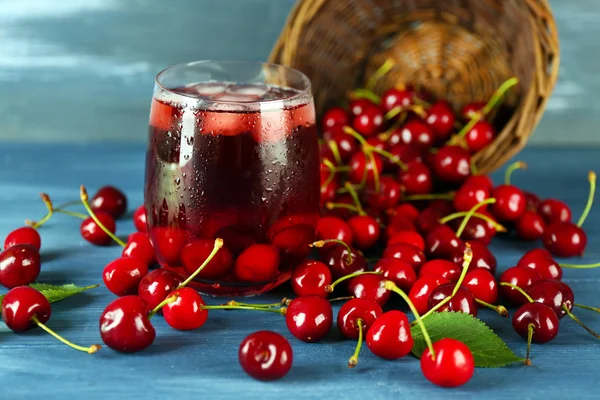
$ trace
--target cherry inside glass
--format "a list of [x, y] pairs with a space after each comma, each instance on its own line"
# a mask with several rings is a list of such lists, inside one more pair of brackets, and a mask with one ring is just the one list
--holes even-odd
[[289, 279], [293, 267], [306, 258], [310, 250], [308, 245], [313, 241], [319, 210], [319, 158], [315, 114], [309, 80], [300, 72], [278, 65], [250, 62], [224, 62], [202, 61], [170, 67], [158, 74], [151, 105], [146, 171], [145, 194], [149, 233], [161, 266], [185, 276], [193, 272], [209, 254], [217, 237], [222, 238], [225, 244], [214, 259], [193, 281], [193, 285], [203, 293], [217, 295], [250, 295], [265, 292]]

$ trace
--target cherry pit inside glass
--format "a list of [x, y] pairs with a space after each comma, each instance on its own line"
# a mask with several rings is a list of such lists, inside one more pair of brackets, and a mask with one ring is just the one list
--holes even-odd
[[192, 285], [203, 293], [217, 295], [250, 295], [264, 292], [288, 280], [293, 267], [305, 259], [310, 251], [309, 245], [314, 239], [319, 209], [319, 156], [314, 107], [308, 78], [298, 71], [278, 65], [250, 62], [223, 62], [202, 61], [170, 67], [157, 75], [151, 108], [146, 171], [145, 196], [149, 231], [160, 265], [187, 277], [198, 268], [211, 252], [216, 238], [222, 238], [225, 245], [194, 280]]

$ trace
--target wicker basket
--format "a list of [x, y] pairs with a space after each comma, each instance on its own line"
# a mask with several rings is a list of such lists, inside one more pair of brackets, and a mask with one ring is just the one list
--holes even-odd
[[487, 100], [503, 81], [513, 76], [519, 77], [519, 84], [506, 97], [504, 105], [508, 112], [499, 114], [494, 123], [499, 133], [494, 142], [474, 156], [480, 172], [488, 172], [500, 166], [523, 147], [538, 122], [557, 79], [559, 60], [559, 47], [556, 28], [547, 0], [300, 0], [291, 13], [270, 56], [270, 61], [299, 69], [311, 78], [318, 113], [340, 103], [351, 89], [363, 86], [367, 78], [389, 57], [396, 62], [393, 68], [377, 85], [375, 91], [379, 93], [398, 84], [410, 83], [450, 102], [456, 111], [469, 102]]

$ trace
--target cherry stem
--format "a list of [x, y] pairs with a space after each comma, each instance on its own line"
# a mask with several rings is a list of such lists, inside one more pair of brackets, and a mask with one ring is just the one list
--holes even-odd
[[77, 218], [84, 219], [84, 220], [88, 218], [88, 216], [82, 213], [65, 210], [59, 209], [58, 208], [53, 210], [54, 212], [72, 216]]
[[483, 306], [493, 310], [499, 314], [501, 316], [508, 319], [509, 315], [508, 310], [502, 305], [495, 305], [491, 304], [479, 299], [475, 299], [477, 303]]
[[568, 316], [587, 331], [593, 336], [597, 339], [600, 339], [600, 335], [599, 335], [588, 327], [575, 316], [569, 309], [566, 304], [562, 304], [562, 308]]
[[[366, 154], [369, 158], [372, 168], [374, 180], [375, 189], [376, 193], [380, 193], [380, 175], [375, 159], [373, 152], [375, 149], [375, 147], [371, 146], [370, 150]], [[365, 168], [365, 171], [363, 175], [363, 181], [365, 181], [365, 183], [368, 176], [368, 169]]]
[[521, 288], [516, 285], [513, 284], [508, 282], [499, 282], [499, 285], [504, 286], [506, 286], [518, 291], [521, 294], [531, 303], [535, 302], [534, 301], [531, 296], [530, 296]]
[[593, 203], [595, 193], [596, 185], [596, 175], [594, 171], [589, 171], [588, 175], [588, 179], [590, 184], [590, 189], [588, 199], [584, 210], [577, 223], [577, 226], [581, 227], [586, 219]]
[[519, 169], [527, 169], [527, 165], [525, 162], [521, 161], [517, 161], [517, 162], [510, 164], [507, 168], [505, 172], [505, 185], [510, 185], [510, 181], [512, 173], [516, 170]]
[[431, 355], [435, 361], [435, 351], [433, 347], [432, 342], [425, 326], [423, 320], [425, 316], [421, 317], [419, 313], [415, 307], [413, 303], [405, 292], [398, 288], [396, 284], [392, 281], [387, 280], [384, 284], [384, 288], [388, 290], [392, 291], [396, 293], [402, 297], [408, 305], [412, 312], [415, 317], [415, 321], [410, 325], [418, 324], [421, 331], [425, 340]]
[[332, 243], [340, 244], [340, 245], [344, 246], [347, 252], [347, 259], [346, 257], [347, 264], [351, 264], [354, 261], [351, 247], [345, 242], [341, 240], [335, 239], [328, 239], [326, 240], [322, 240], [316, 241], [310, 244], [309, 243], [309, 247], [321, 248], [325, 246], [325, 244]]
[[403, 125], [407, 117], [407, 113], [403, 113], [387, 130], [382, 133], [378, 135], [378, 138], [383, 141], [386, 142], [388, 141], [390, 135], [400, 127]]
[[281, 301], [274, 303], [258, 304], [248, 303], [238, 302], [234, 300], [230, 300], [225, 304], [222, 305], [231, 306], [245, 306], [252, 307], [265, 308], [280, 307], [280, 306], [289, 304], [288, 301], [292, 301], [289, 299], [284, 297]]
[[327, 202], [326, 204], [326, 208], [330, 210], [342, 208], [342, 209], [346, 209], [357, 213], [360, 215], [367, 215], [366, 212], [359, 210], [356, 206], [349, 204], [343, 203], [339, 203]]
[[589, 310], [594, 311], [600, 313], [600, 308], [588, 306], [576, 303], [573, 304], [573, 305], [580, 308]]
[[371, 271], [359, 271], [341, 277], [339, 278], [331, 284], [325, 286], [325, 291], [328, 293], [332, 293], [337, 285], [342, 282], [346, 280], [351, 279], [357, 276], [371, 274], [379, 275], [383, 274], [381, 272]]
[[40, 193], [40, 196], [45, 205], [47, 209], [47, 213], [46, 214], [40, 221], [36, 222], [35, 222], [28, 220], [25, 221], [26, 225], [28, 225], [35, 229], [37, 229], [43, 225], [45, 223], [52, 217], [54, 209], [50, 197], [45, 193]]
[[379, 80], [389, 72], [394, 66], [394, 61], [389, 57], [371, 76], [368, 80], [366, 85], [366, 89], [372, 91], [375, 86]]
[[36, 315], [35, 315], [30, 318], [34, 323], [58, 340], [70, 347], [76, 350], [88, 353], [88, 354], [92, 354], [98, 351], [102, 347], [97, 344], [92, 345], [88, 347], [79, 346], [67, 340], [58, 334], [48, 327], [43, 323], [39, 321]]
[[471, 161], [470, 164], [470, 170], [472, 175], [479, 175], [479, 172], [476, 164], [474, 163], [476, 162]]
[[370, 146], [370, 151], [377, 153], [385, 157], [395, 164], [398, 165], [401, 170], [406, 171], [408, 168], [406, 164], [401, 161], [398, 157], [385, 150], [381, 149], [378, 148], [374, 146]]
[[576, 265], [578, 264], [561, 264], [563, 263], [559, 264], [561, 268], [580, 269], [591, 269], [600, 267], [600, 263], [586, 264]]
[[56, 207], [54, 208], [57, 209], [64, 209], [71, 206], [75, 205], [80, 204], [80, 201], [78, 200], [73, 200], [69, 201], [62, 203]]
[[343, 132], [353, 137], [360, 143], [363, 148], [367, 148], [371, 147], [361, 135], [355, 130], [349, 126], [344, 126], [343, 128]]
[[[336, 142], [332, 140], [329, 140], [327, 144], [331, 151], [338, 165], [342, 164], [342, 160], [341, 155], [340, 155], [338, 146]], [[326, 160], [324, 161], [329, 161], [327, 160]]]
[[406, 201], [410, 201], [433, 200], [437, 199], [446, 200], [453, 200], [454, 196], [455, 196], [455, 192], [451, 192], [447, 193], [443, 193], [425, 194], [419, 194], [406, 196], [402, 198], [402, 200]]
[[475, 125], [479, 120], [478, 118], [473, 118], [455, 135], [453, 135], [451, 139], [446, 143], [450, 145], [454, 144], [459, 141], [459, 139], [463, 138]]
[[386, 113], [384, 117], [387, 121], [388, 120], [392, 119], [398, 115], [403, 112], [404, 108], [400, 106], [396, 106], [398, 107], [395, 107]]
[[200, 308], [207, 310], [214, 310], [218, 309], [229, 310], [249, 310], [270, 312], [277, 313], [283, 315], [285, 315], [287, 311], [287, 307], [282, 307], [277, 309], [271, 308], [267, 308], [255, 306], [237, 305], [204, 305]]
[[424, 106], [420, 105], [414, 105], [410, 107], [410, 110], [414, 112], [418, 116], [423, 119], [424, 119], [427, 117], [427, 113], [425, 111]]
[[535, 324], [531, 323], [529, 324], [528, 325], [528, 332], [527, 347], [526, 358], [524, 362], [525, 365], [530, 366], [531, 364], [530, 355], [530, 351], [533, 333], [535, 328]]
[[333, 299], [328, 299], [330, 303], [333, 302], [341, 301], [350, 300], [355, 298], [355, 296], [340, 296], [342, 297], [331, 298]]
[[377, 105], [380, 104], [381, 100], [379, 96], [375, 94], [372, 90], [360, 88], [351, 91], [349, 97], [352, 99], [367, 99], [373, 103]]
[[214, 243], [214, 246], [211, 252], [203, 263], [183, 282], [176, 288], [178, 289], [183, 288], [197, 276], [208, 264], [214, 257], [223, 246], [223, 239], [217, 238]]
[[345, 187], [352, 198], [359, 213], [359, 214], [364, 215], [365, 213], [362, 207], [362, 205], [358, 196], [358, 194], [354, 187], [348, 182], [345, 182]]
[[348, 362], [348, 368], [354, 368], [358, 363], [358, 356], [360, 352], [362, 346], [363, 338], [363, 322], [361, 318], [357, 318], [356, 322], [357, 328], [358, 326], [359, 335], [356, 348], [355, 349], [354, 353], [350, 358]]
[[171, 295], [166, 298], [155, 307], [148, 315], [148, 319], [150, 319], [161, 309], [166, 305], [176, 301], [179, 297], [179, 295], [175, 294]]
[[482, 109], [481, 113], [486, 116], [496, 105], [510, 88], [518, 84], [519, 80], [514, 76], [503, 83], [495, 92], [487, 103]]
[[125, 243], [106, 228], [100, 221], [89, 205], [88, 198], [89, 200], [88, 194], [84, 186], [85, 185], [81, 185], [80, 190], [80, 198], [86, 210], [91, 217], [102, 230], [112, 239], [122, 247], [126, 247]]
[[450, 296], [449, 296], [444, 299], [439, 303], [426, 312], [422, 317], [423, 320], [430, 315], [435, 312], [447, 303], [455, 296], [459, 289], [466, 275], [470, 265], [473, 257], [473, 253], [469, 244], [467, 243], [464, 245], [466, 246], [463, 255], [463, 262], [461, 274]]
[[[497, 232], [505, 232], [508, 230], [504, 226], [500, 224], [488, 216], [487, 215], [475, 212], [472, 216], [473, 217], [479, 218], [483, 220], [492, 225]], [[461, 217], [465, 217], [469, 212], [458, 212], [449, 215], [439, 220], [440, 224], [444, 224], [450, 221]]]
[[468, 222], [473, 215], [475, 214], [476, 210], [485, 205], [492, 204], [496, 202], [496, 198], [489, 198], [480, 202], [471, 208], [467, 213], [463, 219], [459, 227], [456, 232], [456, 235], [459, 239], [463, 232], [466, 227]]

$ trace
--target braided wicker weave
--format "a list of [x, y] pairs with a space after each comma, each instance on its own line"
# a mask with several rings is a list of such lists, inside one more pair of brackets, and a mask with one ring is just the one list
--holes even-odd
[[270, 56], [270, 61], [298, 69], [307, 74], [312, 81], [317, 110], [320, 114], [328, 107], [339, 104], [351, 89], [363, 86], [367, 78], [389, 58], [395, 62], [393, 69], [380, 80], [375, 88], [377, 94], [399, 84], [410, 83], [450, 102], [456, 111], [471, 101], [486, 101], [506, 79], [515, 76], [519, 78], [519, 85], [511, 90], [503, 101], [508, 113], [500, 113], [493, 122], [499, 133], [494, 142], [474, 156], [480, 172], [488, 172], [498, 167], [522, 148], [538, 122], [557, 79], [559, 60], [559, 44], [553, 16], [546, 0], [300, 0], [291, 13]]

